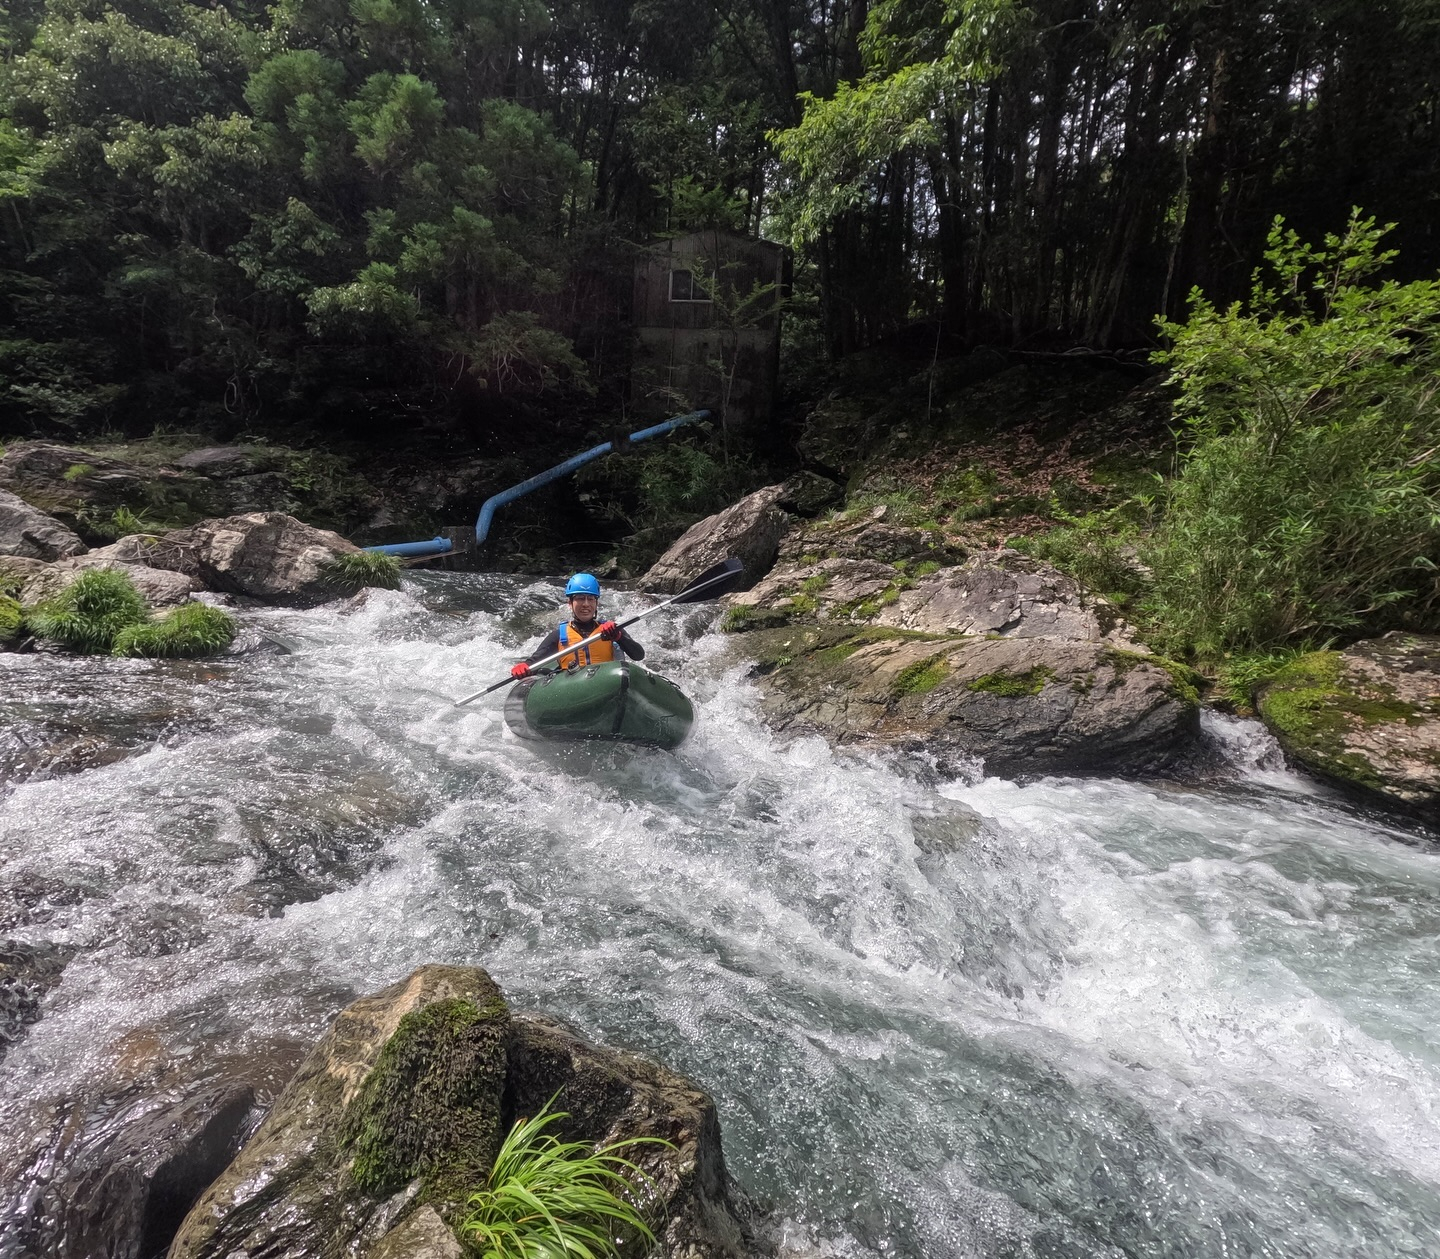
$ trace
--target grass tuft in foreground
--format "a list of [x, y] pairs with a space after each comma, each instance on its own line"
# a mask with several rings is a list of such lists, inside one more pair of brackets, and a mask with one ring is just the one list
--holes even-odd
[[617, 1259], [621, 1243], [638, 1237], [647, 1250], [655, 1241], [654, 1232], [631, 1198], [640, 1187], [650, 1188], [649, 1178], [622, 1152], [644, 1145], [670, 1146], [660, 1138], [633, 1138], [596, 1149], [584, 1142], [562, 1142], [544, 1129], [568, 1116], [550, 1111], [548, 1103], [534, 1117], [517, 1122], [503, 1143], [484, 1188], [468, 1197], [468, 1212], [456, 1231], [472, 1252], [484, 1259]]
[[324, 576], [327, 583], [337, 589], [352, 593], [368, 587], [395, 589], [400, 585], [401, 565], [397, 557], [385, 553], [361, 550], [357, 552], [338, 555], [324, 566]]
[[173, 610], [161, 618], [126, 627], [115, 636], [112, 652], [115, 656], [174, 657], [203, 656], [223, 649], [235, 638], [238, 628], [234, 618], [224, 611], [199, 602], [190, 602]]
[[149, 618], [147, 605], [126, 574], [117, 570], [96, 568], [85, 571], [67, 588], [39, 605], [27, 617], [28, 628], [38, 637], [84, 653], [109, 653], [122, 629], [143, 624]]
[[6, 643], [17, 639], [21, 633], [23, 618], [21, 606], [17, 600], [0, 592], [0, 643]]

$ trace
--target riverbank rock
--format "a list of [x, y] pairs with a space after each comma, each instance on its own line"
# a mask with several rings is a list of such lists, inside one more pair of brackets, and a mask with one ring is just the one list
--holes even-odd
[[983, 762], [984, 773], [1006, 776], [1064, 773], [1137, 773], [1173, 768], [1187, 756], [1199, 737], [1198, 698], [1190, 673], [1181, 666], [1098, 642], [1038, 637], [982, 638], [931, 635], [887, 628], [793, 627], [756, 636], [763, 710], [773, 728], [783, 731], [817, 731], [843, 744], [864, 742], [916, 750], [957, 763]]
[[80, 537], [58, 520], [34, 507], [16, 495], [0, 489], [0, 555], [50, 562], [84, 552], [86, 548]]
[[778, 504], [785, 494], [785, 485], [773, 485], [754, 492], [723, 511], [698, 522], [679, 538], [641, 578], [642, 585], [659, 592], [675, 594], [704, 570], [732, 556], [739, 558], [745, 566], [745, 582], [751, 585], [764, 575], [775, 561], [781, 540], [791, 521]]
[[459, 1217], [465, 1193], [483, 1182], [502, 1135], [518, 1115], [533, 1114], [555, 1095], [567, 1138], [606, 1142], [635, 1136], [664, 1136], [675, 1148], [643, 1147], [632, 1156], [655, 1184], [662, 1255], [720, 1259], [746, 1254], [741, 1225], [730, 1204], [713, 1103], [699, 1088], [655, 1063], [589, 1044], [555, 1022], [536, 1015], [512, 1015], [489, 976], [477, 968], [424, 966], [403, 981], [347, 1007], [300, 1067], [251, 1141], [190, 1211], [171, 1244], [170, 1259], [228, 1259], [236, 1255], [354, 1255], [382, 1259], [432, 1255], [452, 1259], [459, 1251], [445, 1235]]
[[20, 600], [25, 606], [32, 606], [63, 591], [85, 571], [98, 567], [124, 572], [150, 605], [161, 608], [174, 607], [189, 601], [192, 594], [201, 590], [202, 586], [195, 578], [180, 572], [112, 559], [99, 550], [50, 565], [30, 578], [21, 591]]
[[158, 539], [145, 535], [129, 535], [107, 549], [118, 558], [143, 555], [148, 565], [188, 575], [210, 590], [266, 600], [307, 600], [333, 597], [338, 593], [327, 578], [327, 566], [342, 555], [356, 553], [360, 549], [334, 532], [317, 529], [281, 512], [262, 512], [203, 521], [187, 529], [173, 531]]
[[1440, 824], [1440, 637], [1395, 633], [1356, 643], [1342, 652], [1324, 651], [1301, 656], [1271, 679], [1259, 692], [1257, 710], [1289, 756], [1318, 775], [1420, 817], [1433, 825]]

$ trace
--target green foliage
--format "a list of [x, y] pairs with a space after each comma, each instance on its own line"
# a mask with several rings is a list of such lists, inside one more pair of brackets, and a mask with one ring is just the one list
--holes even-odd
[[128, 627], [142, 625], [148, 617], [148, 607], [126, 573], [111, 569], [97, 568], [83, 571], [72, 584], [55, 596], [41, 603], [26, 618], [28, 628], [38, 637], [83, 653], [107, 653], [111, 651], [119, 634]]
[[584, 1142], [563, 1142], [544, 1130], [569, 1115], [551, 1112], [548, 1104], [534, 1116], [517, 1122], [503, 1143], [483, 1190], [469, 1196], [468, 1213], [456, 1231], [472, 1252], [484, 1259], [619, 1259], [622, 1241], [637, 1239], [646, 1250], [655, 1243], [655, 1233], [634, 1198], [643, 1191], [654, 1190], [649, 1178], [627, 1155], [644, 1146], [674, 1149], [660, 1138], [633, 1138], [596, 1148]]
[[172, 610], [161, 618], [123, 627], [114, 637], [112, 652], [114, 656], [163, 657], [193, 657], [211, 654], [229, 645], [238, 631], [238, 624], [228, 612], [193, 600]]
[[720, 628], [723, 633], [736, 633], [750, 630], [775, 628], [788, 624], [794, 611], [792, 607], [778, 608], [762, 608], [754, 606], [737, 604], [730, 607], [722, 619]]
[[1145, 578], [1135, 563], [1135, 550], [1141, 534], [1122, 507], [1078, 517], [1056, 513], [1064, 523], [1046, 533], [1016, 540], [1011, 544], [1018, 550], [1048, 562], [1075, 579], [1082, 587], [1123, 604], [1146, 589]]
[[947, 659], [943, 656], [937, 656], [908, 665], [898, 673], [890, 689], [896, 697], [924, 695], [935, 689], [951, 671]]
[[18, 600], [5, 593], [0, 593], [0, 643], [14, 642], [21, 634], [23, 623], [23, 611]]
[[499, 1106], [504, 1080], [508, 1025], [504, 1000], [497, 994], [485, 1004], [459, 997], [434, 1002], [403, 1016], [345, 1113], [340, 1134], [341, 1147], [352, 1155], [351, 1179], [364, 1192], [380, 1195], [396, 1192], [418, 1176], [426, 1181], [427, 1196], [453, 1201], [482, 1181], [501, 1146]]
[[362, 550], [358, 552], [339, 554], [325, 564], [323, 574], [326, 583], [338, 590], [353, 593], [367, 587], [394, 589], [399, 587], [402, 568], [398, 557], [380, 552]]
[[1394, 256], [1379, 247], [1385, 230], [1355, 213], [1343, 234], [1311, 247], [1276, 220], [1266, 255], [1270, 278], [1257, 271], [1248, 303], [1217, 310], [1197, 290], [1185, 325], [1162, 324], [1174, 347], [1160, 354], [1180, 392], [1177, 408], [1191, 445], [1180, 475], [1169, 489], [1164, 520], [1144, 554], [1154, 573], [1155, 609], [1174, 645], [1214, 657], [1229, 649], [1256, 651], [1407, 618], [1420, 625], [1433, 624], [1437, 594], [1434, 557], [1440, 553], [1440, 416], [1433, 382], [1440, 363], [1440, 281], [1378, 282], [1374, 277]]
[[1237, 708], [1248, 711], [1253, 705], [1256, 691], [1297, 658], [1300, 653], [1294, 648], [1268, 652], [1245, 652], [1235, 653], [1223, 659], [1218, 668], [1218, 684], [1220, 693]]
[[62, 475], [65, 481], [72, 483], [93, 475], [95, 471], [94, 466], [87, 463], [77, 463], [69, 466]]
[[967, 684], [967, 690], [1005, 697], [1031, 696], [1038, 694], [1047, 682], [1054, 678], [1054, 671], [1046, 666], [1036, 666], [1020, 674], [1001, 672], [989, 673]]
[[697, 425], [699, 436], [648, 444], [644, 454], [606, 458], [587, 465], [575, 476], [581, 500], [600, 499], [606, 503], [605, 512], [636, 531], [663, 526], [673, 530], [676, 525], [689, 523], [725, 508], [756, 487], [756, 473], [749, 463], [740, 459], [726, 459], [718, 441], [706, 425]]

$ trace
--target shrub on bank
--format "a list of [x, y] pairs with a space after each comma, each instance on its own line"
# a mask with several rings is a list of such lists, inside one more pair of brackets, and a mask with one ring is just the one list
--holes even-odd
[[87, 570], [60, 593], [40, 603], [26, 618], [26, 626], [37, 637], [83, 653], [109, 653], [121, 630], [144, 623], [150, 614], [147, 605], [126, 574], [117, 570], [98, 568]]
[[207, 655], [223, 649], [234, 639], [238, 629], [235, 619], [225, 611], [199, 602], [189, 602], [171, 611], [161, 618], [125, 627], [115, 637], [111, 653], [116, 656], [163, 657], [190, 657]]
[[1440, 552], [1440, 413], [1433, 385], [1440, 358], [1440, 281], [1374, 283], [1374, 277], [1395, 255], [1379, 248], [1384, 230], [1355, 215], [1343, 235], [1310, 247], [1276, 220], [1266, 257], [1271, 280], [1257, 272], [1249, 302], [1218, 310], [1196, 291], [1186, 325], [1161, 324], [1174, 346], [1157, 357], [1170, 366], [1190, 447], [1179, 476], [1169, 488], [1166, 513], [1143, 555], [1154, 574], [1153, 613], [1171, 639], [1160, 645], [1215, 658], [1227, 650], [1254, 652], [1397, 623], [1424, 628], [1434, 623], [1440, 600], [1433, 557]]

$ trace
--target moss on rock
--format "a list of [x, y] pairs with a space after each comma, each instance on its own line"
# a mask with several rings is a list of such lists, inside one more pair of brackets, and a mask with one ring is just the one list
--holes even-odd
[[20, 637], [23, 621], [23, 612], [19, 601], [5, 594], [0, 594], [0, 643], [9, 643]]
[[498, 995], [482, 1005], [463, 997], [438, 1001], [403, 1016], [345, 1113], [339, 1136], [341, 1149], [352, 1156], [350, 1176], [358, 1188], [377, 1197], [395, 1192], [418, 1177], [424, 1180], [423, 1196], [431, 1200], [456, 1201], [485, 1180], [501, 1141], [501, 1103], [505, 1077], [509, 1010]]
[[1002, 672], [988, 673], [969, 683], [967, 689], [973, 692], [982, 692], [1004, 697], [1032, 696], [1038, 694], [1048, 682], [1056, 676], [1054, 670], [1045, 666], [1036, 666], [1022, 673], [1014, 674]]
[[951, 672], [949, 664], [944, 655], [937, 655], [910, 665], [901, 670], [892, 684], [892, 692], [896, 697], [925, 695], [934, 690]]

